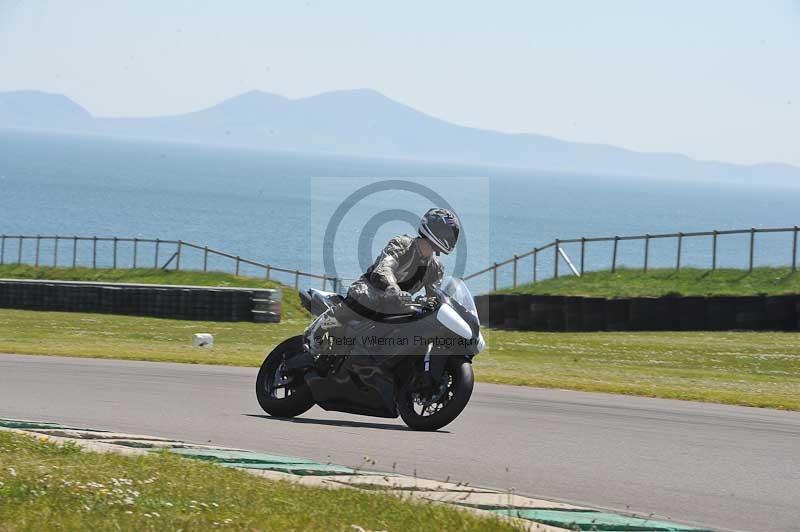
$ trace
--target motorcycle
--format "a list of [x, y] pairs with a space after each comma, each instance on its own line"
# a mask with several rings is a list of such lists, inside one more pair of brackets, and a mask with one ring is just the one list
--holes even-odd
[[389, 418], [401, 417], [408, 427], [417, 430], [437, 430], [453, 421], [465, 408], [471, 396], [474, 380], [471, 360], [486, 347], [473, 298], [464, 282], [455, 278], [434, 289], [431, 297], [419, 297], [399, 313], [377, 319], [358, 319], [340, 327], [344, 334], [335, 335], [330, 327], [334, 307], [342, 303], [343, 297], [335, 293], [312, 289], [300, 292], [302, 303], [316, 318], [303, 334], [285, 340], [272, 350], [262, 364], [256, 382], [257, 399], [263, 410], [272, 416], [288, 418], [301, 415], [316, 404], [326, 410]]

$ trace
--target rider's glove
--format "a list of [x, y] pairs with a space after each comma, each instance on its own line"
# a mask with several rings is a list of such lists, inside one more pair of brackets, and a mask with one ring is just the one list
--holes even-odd
[[413, 300], [411, 294], [393, 287], [391, 287], [386, 290], [386, 295], [390, 298], [394, 299], [398, 303], [405, 304], [410, 304]]
[[404, 304], [408, 304], [412, 302], [413, 301], [412, 296], [411, 294], [405, 291], [401, 291], [396, 294], [398, 301]]

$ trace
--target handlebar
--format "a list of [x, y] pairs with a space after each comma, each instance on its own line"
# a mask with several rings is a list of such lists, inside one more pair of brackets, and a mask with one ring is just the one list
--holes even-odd
[[428, 297], [422, 296], [418, 296], [412, 304], [408, 305], [419, 309], [420, 310], [425, 310], [432, 309], [436, 307], [438, 303], [438, 299], [434, 296]]
[[402, 302], [395, 300], [393, 304], [395, 305], [398, 310], [402, 308], [419, 313], [434, 309], [438, 304], [438, 299], [434, 296], [428, 297], [422, 296], [418, 296], [412, 301]]

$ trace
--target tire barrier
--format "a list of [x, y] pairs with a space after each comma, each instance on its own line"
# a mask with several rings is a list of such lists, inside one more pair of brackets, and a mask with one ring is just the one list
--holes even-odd
[[523, 324], [530, 323], [531, 315], [530, 296], [521, 296], [517, 301], [517, 316], [518, 322]]
[[581, 318], [582, 326], [581, 330], [586, 331], [601, 331], [606, 329], [605, 299], [599, 298], [586, 297], [581, 299], [580, 309], [582, 314]]
[[509, 329], [518, 329], [520, 325], [520, 302], [518, 298], [504, 298], [504, 316], [503, 327]]
[[707, 316], [708, 310], [707, 299], [703, 297], [691, 296], [679, 298], [678, 313], [679, 330], [707, 330]]
[[624, 331], [630, 329], [630, 321], [629, 317], [630, 311], [630, 299], [610, 299], [605, 301], [606, 326], [606, 330], [613, 331]]
[[741, 297], [736, 299], [736, 329], [759, 330], [767, 329], [767, 324], [765, 298], [755, 296], [751, 297]]
[[707, 322], [709, 330], [724, 330], [735, 329], [736, 323], [736, 297], [717, 297], [710, 300], [708, 304], [707, 316], [708, 318]]
[[656, 314], [655, 321], [645, 326], [652, 330], [673, 331], [680, 330], [680, 298], [672, 297], [656, 298]]
[[0, 308], [28, 310], [103, 313], [205, 321], [228, 321], [279, 322], [281, 313], [280, 290], [214, 287], [131, 284], [51, 281], [36, 280], [0, 280]]
[[630, 301], [630, 330], [646, 330], [651, 324], [658, 323], [658, 312], [657, 303], [655, 298], [632, 298]]
[[478, 295], [475, 300], [481, 322], [491, 327], [505, 329], [561, 332], [568, 331], [691, 331], [714, 330], [753, 330], [800, 331], [800, 294], [768, 296], [720, 296], [716, 297], [686, 296], [615, 298], [497, 294]]
[[497, 325], [501, 327], [505, 325], [504, 321], [505, 313], [505, 300], [507, 296], [499, 295], [494, 298], [490, 298], [489, 301], [490, 314], [492, 318]]
[[776, 324], [779, 330], [791, 330], [800, 327], [800, 299], [793, 296], [771, 296], [766, 298], [765, 304], [766, 320], [768, 324]]

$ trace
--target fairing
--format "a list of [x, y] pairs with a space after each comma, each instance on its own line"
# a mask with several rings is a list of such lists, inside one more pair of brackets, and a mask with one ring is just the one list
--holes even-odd
[[464, 281], [458, 278], [449, 278], [442, 286], [441, 291], [464, 308], [467, 311], [474, 315], [477, 320], [478, 318], [477, 309], [472, 296]]

